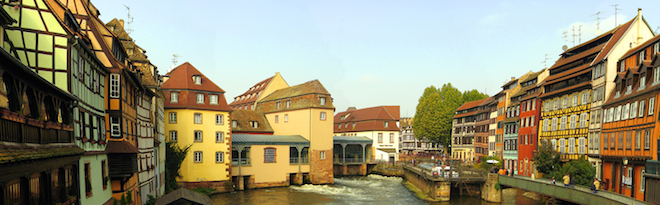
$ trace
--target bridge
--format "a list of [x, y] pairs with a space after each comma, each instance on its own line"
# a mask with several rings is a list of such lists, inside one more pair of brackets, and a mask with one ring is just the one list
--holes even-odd
[[595, 205], [612, 204], [624, 204], [635, 205], [648, 204], [647, 202], [641, 201], [622, 195], [604, 190], [600, 190], [596, 193], [592, 192], [589, 187], [578, 185], [572, 187], [568, 187], [558, 180], [555, 185], [550, 184], [550, 180], [544, 179], [531, 179], [530, 177], [516, 176], [511, 177], [511, 176], [498, 175], [501, 188], [511, 187], [538, 193], [558, 199], [580, 204], [591, 204]]
[[[612, 204], [645, 205], [649, 203], [615, 193], [604, 190], [600, 190], [595, 194], [589, 187], [578, 185], [572, 187], [568, 187], [558, 180], [555, 185], [550, 184], [550, 180], [546, 179], [533, 179], [529, 177], [519, 176], [507, 176], [490, 173], [491, 174], [481, 173], [473, 169], [457, 168], [452, 168], [450, 176], [433, 175], [431, 171], [421, 166], [414, 166], [407, 164], [403, 166], [404, 176], [407, 180], [420, 189], [428, 196], [439, 201], [449, 201], [451, 194], [458, 190], [462, 196], [465, 189], [468, 195], [480, 195], [482, 199], [491, 202], [501, 202], [501, 193], [502, 189], [511, 188], [516, 188], [537, 193], [560, 200], [581, 204], [591, 204], [595, 205]], [[499, 183], [500, 188], [496, 189], [496, 183]]]

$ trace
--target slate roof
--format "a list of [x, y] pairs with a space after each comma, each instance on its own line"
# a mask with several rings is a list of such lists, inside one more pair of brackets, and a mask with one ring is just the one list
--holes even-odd
[[457, 108], [456, 111], [467, 110], [476, 107], [482, 103], [483, 102], [487, 100], [489, 98], [485, 98], [485, 99], [478, 100], [464, 103], [464, 104]]
[[343, 143], [352, 144], [362, 144], [360, 143], [372, 144], [373, 142], [373, 140], [366, 137], [360, 136], [333, 136], [334, 145], [335, 144]]
[[[252, 103], [256, 101], [261, 94], [262, 91], [266, 89], [266, 88], [270, 82], [275, 76], [268, 78], [256, 84], [242, 94], [236, 97], [235, 99], [238, 99], [229, 104], [231, 106], [239, 104], [250, 103]], [[246, 99], [242, 100], [243, 95]], [[251, 97], [250, 96], [254, 95], [255, 96]]]
[[250, 134], [232, 134], [231, 141], [233, 145], [308, 145], [311, 143], [306, 139], [299, 135], [272, 135]]
[[32, 146], [23, 144], [19, 145], [12, 145], [0, 144], [0, 164], [40, 159], [65, 156], [76, 155], [81, 155], [86, 151], [75, 145], [42, 145]]
[[331, 95], [318, 80], [313, 80], [305, 83], [290, 87], [281, 89], [278, 90], [265, 97], [262, 101], [265, 102], [281, 99], [304, 95], [309, 94], [320, 94]]
[[[249, 110], [233, 110], [231, 113], [231, 120], [237, 120], [237, 127], [232, 127], [232, 133], [241, 132], [256, 132], [273, 133], [274, 131], [270, 125], [264, 114], [265, 113], [261, 111]], [[258, 127], [256, 128], [252, 127], [250, 123], [252, 121], [258, 122]]]
[[[335, 108], [332, 104], [332, 98], [330, 98], [330, 94], [318, 80], [314, 80], [302, 84], [277, 90], [260, 100], [257, 109], [266, 112], [272, 112], [305, 108]], [[292, 99], [290, 107], [286, 108], [283, 104], [278, 110], [275, 106], [273, 102], [285, 100], [286, 99]], [[318, 98], [310, 97], [315, 95], [326, 96], [325, 105], [320, 105], [320, 101]], [[267, 106], [261, 106], [264, 104], [270, 104]]]
[[[382, 131], [398, 131], [399, 127], [395, 123], [400, 120], [400, 106], [378, 106], [374, 107], [361, 109], [350, 109], [346, 111], [338, 113], [334, 116], [334, 132], [337, 133], [346, 132], [369, 131], [381, 130]], [[383, 126], [386, 120], [388, 123], [388, 127]], [[342, 124], [345, 124], [340, 128], [338, 126]], [[342, 119], [343, 116], [347, 116], [343, 120]], [[352, 127], [354, 123], [356, 127]]]

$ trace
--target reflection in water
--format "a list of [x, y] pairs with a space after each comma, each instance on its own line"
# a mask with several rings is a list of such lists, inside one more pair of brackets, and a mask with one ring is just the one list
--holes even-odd
[[[258, 189], [219, 194], [211, 197], [214, 204], [253, 204], [257, 205], [266, 204], [381, 204], [403, 204], [407, 205], [430, 204], [426, 202], [418, 199], [401, 184], [402, 179], [397, 177], [385, 177], [377, 175], [335, 178], [335, 185], [306, 185], [274, 188]], [[540, 204], [533, 200], [521, 196], [524, 192], [514, 189], [505, 189], [503, 192], [503, 204]], [[487, 204], [500, 204], [498, 203], [488, 203], [476, 197], [472, 197], [452, 195], [450, 202], [436, 203], [431, 204], [464, 204], [468, 205]]]

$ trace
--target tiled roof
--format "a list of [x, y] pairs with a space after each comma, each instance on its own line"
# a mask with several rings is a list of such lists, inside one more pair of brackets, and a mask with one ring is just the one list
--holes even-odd
[[[596, 54], [598, 54], [606, 44], [600, 44], [580, 53], [571, 56], [566, 58], [563, 57], [556, 61], [556, 62], [553, 66], [548, 69], [552, 70], [563, 66], [581, 59], [588, 56]], [[562, 75], [563, 71], [562, 73], [556, 74], [554, 75]], [[549, 76], [547, 80], [554, 76]], [[591, 62], [588, 62], [587, 65], [590, 65]]]
[[[274, 131], [265, 117], [264, 113], [260, 111], [248, 110], [233, 110], [231, 113], [231, 120], [237, 120], [237, 127], [232, 127], [232, 133], [241, 132], [256, 132], [273, 133]], [[251, 121], [255, 121], [259, 124], [257, 128], [252, 127], [250, 123]]]
[[129, 142], [123, 140], [121, 141], [108, 141], [106, 149], [107, 154], [108, 153], [137, 153], [139, 152], [137, 148], [129, 143]]
[[[639, 90], [639, 83], [633, 83], [632, 90], [630, 93], [626, 94], [625, 92], [621, 92], [619, 97], [615, 99], [615, 95], [617, 88], [616, 87], [611, 90], [609, 97], [603, 105], [603, 107], [622, 102], [626, 102], [628, 99], [650, 92], [650, 91], [660, 89], [660, 84], [653, 85], [652, 80], [648, 79], [646, 85], [645, 89]], [[650, 63], [643, 63], [640, 70], [644, 70], [652, 68], [656, 66], [660, 66], [660, 59], [656, 56], [653, 63], [649, 62]], [[623, 76], [624, 78], [626, 74], [631, 75], [636, 71], [628, 70], [621, 72], [617, 76], [614, 82], [617, 83]]]
[[609, 40], [607, 44], [599, 54], [594, 60], [592, 63], [597, 63], [606, 58], [611, 50], [617, 43], [619, 40], [626, 32], [630, 27], [637, 17], [633, 19], [624, 24], [619, 26], [620, 27], [615, 28], [609, 32], [607, 33], [613, 33], [613, 37]]
[[277, 90], [264, 98], [262, 102], [274, 101], [275, 100], [289, 98], [297, 96], [300, 96], [308, 94], [320, 94], [331, 95], [318, 80], [314, 80], [305, 83], [290, 87]]
[[333, 136], [333, 140], [335, 144], [341, 143], [354, 144], [359, 144], [363, 143], [372, 144], [373, 142], [373, 140], [366, 137], [358, 136]]
[[646, 48], [659, 41], [660, 41], [660, 35], [658, 35], [654, 37], [645, 42], [640, 45], [636, 47], [631, 49], [620, 58], [620, 60], [626, 59], [628, 57], [641, 51], [641, 50]]
[[470, 112], [454, 115], [453, 118], [454, 119], [463, 117], [475, 115], [478, 111], [472, 111], [474, 112]]
[[[244, 93], [236, 97], [235, 99], [238, 99], [229, 104], [231, 106], [238, 104], [251, 103], [256, 101], [261, 94], [262, 91], [266, 89], [266, 88], [270, 82], [275, 76], [268, 78], [256, 84], [249, 89]], [[242, 99], [243, 96], [245, 96], [245, 99]]]
[[589, 88], [591, 85], [591, 81], [588, 81], [567, 87], [557, 90], [551, 92], [547, 92], [540, 95], [539, 97], [542, 98], [553, 96], [559, 93], [571, 91], [576, 89], [588, 86]]
[[[349, 122], [353, 122], [371, 120], [389, 120], [398, 121], [400, 118], [399, 114], [400, 110], [400, 106], [376, 106], [378, 107], [373, 107], [346, 111], [338, 113], [334, 116], [334, 122], [336, 123]], [[342, 120], [342, 117], [348, 115], [345, 119]]]
[[464, 103], [464, 104], [457, 108], [456, 111], [466, 110], [472, 108], [473, 108], [479, 105], [484, 101], [488, 98], [486, 98], [484, 99], [478, 100]]
[[485, 106], [489, 104], [494, 101], [495, 101], [495, 100], [494, 96], [492, 96], [487, 98], [484, 101], [478, 105], [481, 106]]
[[34, 160], [41, 159], [64, 156], [77, 155], [81, 155], [86, 151], [75, 145], [40, 145], [36, 146], [22, 145], [10, 145], [0, 144], [0, 164], [30, 160]]
[[[171, 70], [168, 74], [169, 78], [162, 86], [163, 89], [183, 89], [214, 92], [224, 93], [225, 91], [223, 90], [214, 83], [188, 62], [186, 62]], [[201, 76], [201, 85], [198, 85], [193, 82], [192, 76], [197, 75]]]
[[551, 84], [570, 79], [581, 75], [591, 71], [592, 67], [588, 64], [583, 64], [583, 65], [573, 68], [570, 69], [558, 74], [550, 76], [549, 77], [545, 79], [546, 84]]
[[249, 134], [232, 134], [231, 141], [233, 145], [308, 145], [311, 143], [306, 139], [299, 135], [271, 135]]

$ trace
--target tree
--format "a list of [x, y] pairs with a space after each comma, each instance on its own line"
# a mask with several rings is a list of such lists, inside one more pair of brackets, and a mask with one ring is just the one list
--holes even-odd
[[582, 155], [579, 160], [570, 161], [561, 166], [561, 169], [551, 171], [549, 175], [551, 176], [555, 176], [556, 179], [561, 179], [565, 174], [569, 174], [571, 178], [575, 179], [575, 183], [579, 185], [590, 186], [593, 181], [595, 177], [595, 169], [589, 161], [585, 159], [585, 155]]
[[[477, 168], [482, 169], [486, 171], [490, 171], [493, 167], [500, 168], [504, 167], [503, 166], [502, 161], [503, 163], [503, 160], [496, 156], [486, 156], [488, 157], [483, 157], [482, 160], [474, 167]], [[495, 160], [499, 162], [493, 164], [486, 162], [489, 160]]]
[[[538, 148], [538, 152], [534, 155], [533, 160], [535, 162], [537, 170], [542, 173], [549, 174], [556, 168], [559, 168], [560, 162], [560, 154], [556, 152], [553, 148], [551, 143], [547, 140], [541, 140], [541, 146]], [[549, 178], [552, 176], [546, 175], [545, 178]]]
[[416, 138], [420, 139], [424, 138], [447, 145], [451, 143], [451, 138], [453, 118], [457, 108], [467, 102], [484, 99], [488, 97], [488, 95], [481, 93], [476, 90], [472, 90], [463, 92], [452, 86], [451, 83], [446, 83], [439, 89], [433, 86], [427, 87], [419, 100], [416, 110], [415, 116], [413, 120], [413, 129]]
[[166, 142], [166, 168], [165, 172], [166, 176], [166, 194], [178, 188], [178, 185], [175, 179], [180, 176], [179, 171], [181, 167], [181, 164], [185, 158], [189, 150], [192, 145], [183, 148], [179, 147], [176, 142]]

